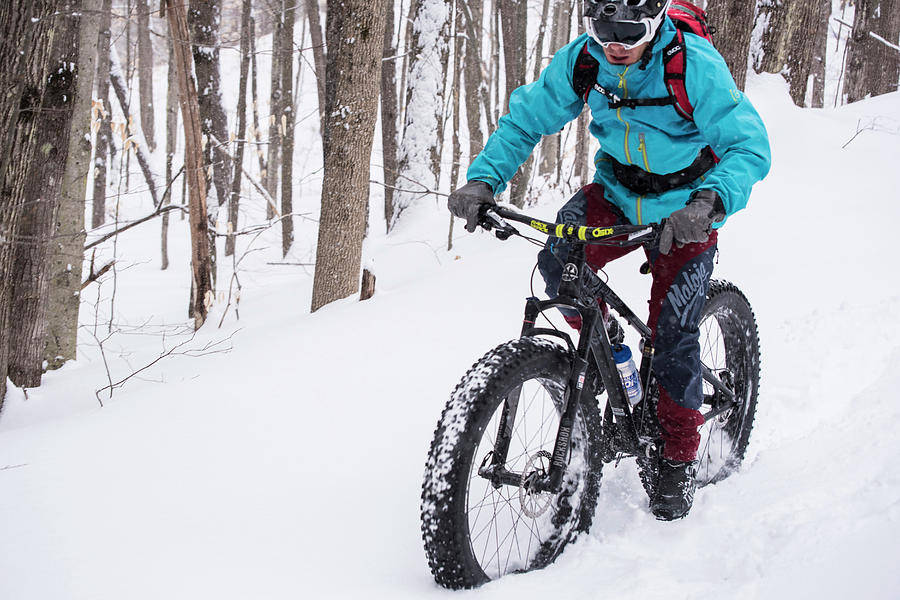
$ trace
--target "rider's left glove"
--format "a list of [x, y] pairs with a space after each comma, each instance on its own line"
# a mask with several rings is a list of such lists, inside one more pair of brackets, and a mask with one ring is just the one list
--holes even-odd
[[448, 201], [448, 208], [455, 217], [466, 219], [466, 230], [471, 233], [478, 227], [478, 218], [481, 207], [486, 204], [495, 205], [492, 187], [484, 181], [472, 180], [450, 194]]
[[716, 192], [710, 189], [701, 189], [692, 193], [690, 202], [684, 207], [672, 213], [667, 219], [660, 236], [659, 249], [661, 254], [669, 254], [674, 240], [679, 248], [688, 243], [706, 242], [711, 232], [713, 223], [723, 221], [726, 215], [723, 203]]

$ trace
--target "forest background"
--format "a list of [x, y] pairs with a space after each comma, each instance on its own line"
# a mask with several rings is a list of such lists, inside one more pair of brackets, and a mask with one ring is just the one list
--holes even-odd
[[[0, 10], [0, 76], [5, 91], [0, 104], [0, 403], [9, 383], [22, 388], [39, 387], [42, 374], [75, 359], [80, 343], [97, 347], [126, 333], [114, 316], [119, 273], [130, 266], [120, 257], [119, 235], [132, 228], [159, 227], [159, 268], [170, 268], [170, 219], [187, 219], [191, 266], [185, 327], [200, 328], [214, 308], [220, 325], [229, 313], [238, 319], [243, 259], [278, 244], [282, 258], [269, 263], [314, 272], [310, 311], [359, 292], [364, 300], [375, 292], [375, 266], [366, 263], [364, 240], [397, 230], [409, 208], [443, 202], [504, 113], [511, 90], [536, 78], [555, 50], [582, 31], [579, 3], [572, 0], [419, 0], [377, 1], [217, 0], [184, 4], [167, 0], [64, 0], [4, 3]], [[896, 0], [763, 0], [739, 3], [711, 0], [706, 5], [715, 40], [742, 89], [748, 72], [780, 74], [798, 107], [837, 106], [896, 91], [900, 74], [900, 2]], [[592, 146], [585, 113], [557, 135], [546, 137], [513, 179], [507, 200], [522, 208], [551, 193], [563, 197], [588, 181]], [[312, 213], [294, 211], [296, 193], [320, 188], [321, 207]], [[103, 310], [84, 311], [83, 291], [104, 286]], [[303, 90], [314, 92], [316, 109], [300, 115]], [[448, 250], [453, 244], [453, 221], [448, 217]], [[109, 377], [107, 396], [122, 383]]]

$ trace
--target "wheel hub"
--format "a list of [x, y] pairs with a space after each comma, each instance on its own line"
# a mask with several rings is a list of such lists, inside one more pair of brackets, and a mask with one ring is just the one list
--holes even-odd
[[528, 517], [534, 519], [545, 513], [550, 506], [553, 498], [553, 493], [539, 490], [538, 483], [547, 477], [551, 456], [549, 452], [541, 450], [530, 457], [524, 469], [519, 487], [519, 500], [524, 514]]

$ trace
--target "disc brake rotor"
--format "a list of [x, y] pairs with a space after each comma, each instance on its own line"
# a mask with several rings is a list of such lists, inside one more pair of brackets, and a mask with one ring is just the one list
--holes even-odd
[[519, 487], [519, 498], [523, 513], [528, 517], [534, 519], [545, 513], [550, 506], [553, 498], [553, 493], [538, 491], [534, 489], [534, 483], [546, 477], [552, 455], [548, 451], [541, 450], [530, 457], [525, 466]]

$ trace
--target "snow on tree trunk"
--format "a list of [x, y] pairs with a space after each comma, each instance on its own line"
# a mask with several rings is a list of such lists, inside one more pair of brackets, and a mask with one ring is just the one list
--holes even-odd
[[[221, 19], [221, 9], [219, 0], [191, 0], [188, 21], [191, 29], [194, 68], [197, 79], [198, 95], [202, 132], [205, 138], [205, 165], [208, 171], [212, 167], [212, 181], [216, 189], [217, 204], [210, 207], [210, 217], [213, 224], [217, 223], [218, 208], [226, 203], [229, 194], [232, 171], [232, 160], [222, 145], [228, 142], [228, 123], [222, 102], [219, 51], [220, 45], [219, 26]], [[207, 190], [211, 179], [207, 174]]]
[[150, 166], [150, 159], [148, 155], [148, 144], [140, 127], [136, 126], [131, 118], [131, 108], [128, 101], [128, 88], [115, 47], [110, 46], [110, 81], [123, 113], [129, 124], [129, 137], [130, 143], [126, 142], [125, 152], [130, 146], [134, 151], [154, 205], [159, 206], [159, 192], [165, 188], [156, 179], [155, 175]]
[[362, 249], [369, 198], [369, 167], [377, 113], [383, 50], [384, 0], [329, 0], [327, 9], [326, 124], [324, 135], [324, 174], [312, 302], [313, 311], [333, 301], [353, 294], [359, 289]]
[[390, 228], [394, 226], [403, 211], [427, 193], [437, 189], [441, 138], [439, 129], [442, 125], [444, 99], [443, 94], [443, 67], [448, 57], [452, 2], [445, 0], [420, 0], [413, 25], [408, 77], [405, 125], [399, 155], [398, 188], [394, 196], [394, 208]]

